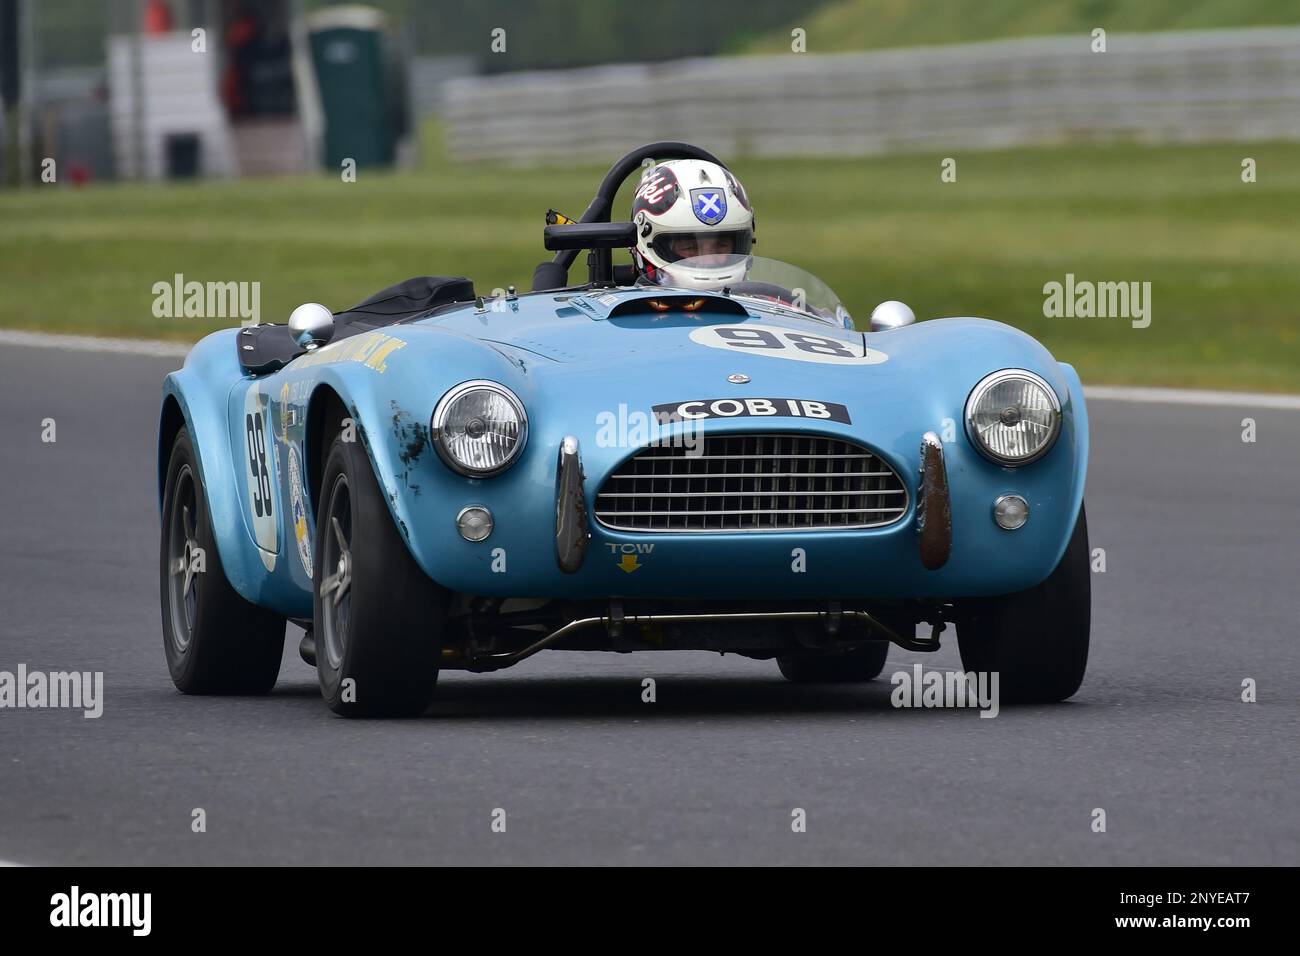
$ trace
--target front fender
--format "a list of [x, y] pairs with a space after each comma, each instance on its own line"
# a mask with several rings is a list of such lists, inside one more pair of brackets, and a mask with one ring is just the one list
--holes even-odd
[[[436, 581], [446, 575], [428, 548], [417, 547], [416, 531], [427, 524], [420, 512], [421, 502], [455, 493], [468, 480], [452, 472], [441, 462], [431, 444], [431, 419], [436, 404], [449, 389], [467, 380], [486, 379], [511, 387], [528, 409], [535, 397], [532, 361], [511, 355], [459, 333], [429, 327], [405, 326], [385, 331], [406, 344], [386, 354], [381, 367], [321, 351], [319, 360], [299, 360], [283, 372], [287, 380], [303, 376], [309, 387], [293, 390], [309, 435], [321, 424], [313, 419], [324, 412], [323, 391], [335, 395], [356, 428], [400, 534], [420, 567]], [[306, 455], [310, 486], [319, 487], [321, 462]], [[443, 529], [430, 529], [419, 537], [439, 536], [440, 530], [455, 536], [454, 525]]]
[[[1075, 449], [1074, 477], [1070, 499], [1071, 531], [1077, 521], [1083, 505], [1090, 452], [1090, 428], [1088, 412], [1081, 380], [1074, 366], [1061, 362], [1060, 366], [1068, 388], [1068, 395], [1062, 396], [1063, 406], [1063, 427], [1069, 426], [1071, 432], [1067, 437], [1073, 441]], [[1061, 562], [1069, 542], [1068, 536], [1061, 544], [1056, 554], [1053, 567]]]
[[198, 342], [188, 355], [182, 368], [167, 375], [163, 387], [163, 413], [160, 423], [159, 488], [160, 510], [165, 492], [164, 484], [170, 446], [163, 448], [174, 423], [167, 420], [168, 401], [176, 401], [195, 452], [221, 566], [232, 587], [246, 599], [263, 605], [266, 601], [267, 573], [245, 528], [236, 482], [240, 476], [232, 459], [227, 407], [231, 389], [246, 378], [238, 362], [235, 341], [238, 329], [227, 329], [214, 332]]

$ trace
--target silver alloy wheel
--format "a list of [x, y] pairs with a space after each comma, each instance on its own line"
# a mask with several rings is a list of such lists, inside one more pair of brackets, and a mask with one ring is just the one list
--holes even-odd
[[329, 505], [326, 511], [327, 527], [321, 531], [327, 536], [323, 543], [322, 569], [334, 569], [321, 582], [319, 588], [322, 610], [321, 628], [325, 653], [330, 666], [336, 669], [340, 666], [346, 646], [351, 596], [352, 560], [350, 544], [351, 522], [350, 494], [346, 476], [339, 473], [330, 492]]
[[172, 622], [172, 637], [178, 651], [183, 652], [192, 640], [197, 614], [198, 590], [199, 586], [195, 559], [200, 553], [195, 524], [197, 509], [197, 486], [190, 464], [184, 464], [178, 472], [174, 487], [168, 533], [168, 554], [169, 604]]

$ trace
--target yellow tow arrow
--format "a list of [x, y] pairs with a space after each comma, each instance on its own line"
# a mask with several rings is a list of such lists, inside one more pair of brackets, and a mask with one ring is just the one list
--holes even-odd
[[628, 573], [634, 572], [642, 566], [639, 562], [635, 554], [624, 554], [619, 565], [622, 570]]

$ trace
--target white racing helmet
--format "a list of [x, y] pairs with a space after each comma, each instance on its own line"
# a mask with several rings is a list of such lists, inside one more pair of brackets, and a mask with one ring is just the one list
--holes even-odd
[[[731, 173], [717, 163], [684, 158], [646, 167], [635, 194], [631, 217], [637, 228], [637, 244], [631, 251], [637, 270], [647, 281], [689, 289], [715, 290], [744, 279], [754, 237], [754, 215], [743, 187]], [[674, 268], [674, 264], [689, 260], [685, 265]]]

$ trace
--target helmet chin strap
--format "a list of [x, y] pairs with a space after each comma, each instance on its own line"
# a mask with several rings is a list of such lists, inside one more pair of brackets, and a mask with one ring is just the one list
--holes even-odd
[[634, 248], [631, 251], [634, 264], [637, 271], [649, 281], [658, 283], [660, 271], [654, 264], [643, 257], [638, 249]]

